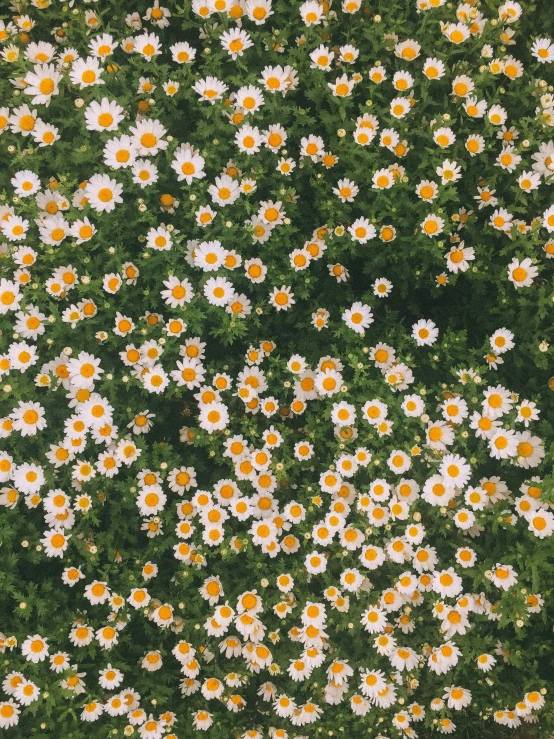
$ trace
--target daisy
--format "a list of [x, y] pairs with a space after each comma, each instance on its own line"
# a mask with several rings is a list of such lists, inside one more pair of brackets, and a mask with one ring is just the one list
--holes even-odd
[[341, 402], [333, 404], [331, 415], [331, 419], [333, 423], [341, 426], [350, 426], [356, 421], [356, 411], [355, 406], [345, 401], [341, 401]]
[[201, 690], [202, 694], [206, 700], [219, 698], [222, 694], [224, 690], [224, 684], [215, 678], [208, 678], [203, 684]]
[[423, 72], [427, 78], [431, 80], [440, 79], [445, 75], [446, 70], [444, 64], [440, 59], [428, 57], [425, 61], [423, 67]]
[[515, 288], [526, 287], [530, 287], [533, 283], [534, 279], [538, 274], [538, 268], [532, 264], [532, 260], [528, 258], [521, 260], [514, 258], [508, 266], [507, 271], [509, 280], [513, 283]]
[[539, 466], [545, 455], [545, 450], [540, 438], [532, 435], [528, 430], [517, 434], [517, 462], [519, 466], [525, 469]]
[[453, 246], [445, 256], [448, 270], [455, 274], [459, 272], [466, 272], [469, 268], [469, 263], [475, 259], [475, 252], [473, 247], [465, 247], [463, 241], [457, 246]]
[[220, 307], [226, 305], [229, 301], [233, 299], [234, 293], [234, 287], [231, 282], [222, 277], [213, 277], [208, 279], [204, 285], [203, 292], [209, 303]]
[[88, 426], [95, 428], [101, 428], [105, 423], [110, 423], [113, 415], [113, 409], [106, 399], [102, 398], [98, 393], [92, 393], [87, 400], [83, 402], [80, 408], [80, 418]]
[[245, 8], [244, 9], [247, 17], [257, 25], [263, 25], [274, 12], [272, 9], [272, 0], [246, 0]]
[[198, 95], [201, 101], [208, 101], [213, 105], [216, 101], [221, 99], [228, 88], [223, 82], [212, 76], [209, 76], [204, 79], [199, 79], [192, 88]]
[[391, 471], [397, 474], [402, 474], [410, 469], [412, 464], [410, 457], [404, 452], [400, 450], [393, 450], [389, 456], [387, 463]]
[[240, 196], [240, 189], [239, 184], [228, 175], [225, 174], [215, 178], [215, 184], [208, 187], [208, 192], [215, 204], [222, 206], [233, 204]]
[[91, 643], [94, 637], [94, 633], [93, 630], [83, 623], [77, 622], [69, 633], [69, 639], [72, 644], [79, 647], [86, 647]]
[[292, 680], [296, 682], [300, 682], [304, 681], [309, 678], [312, 672], [312, 669], [306, 660], [301, 659], [295, 660], [291, 660], [287, 671]]
[[235, 141], [239, 150], [249, 155], [256, 153], [260, 150], [263, 141], [259, 129], [246, 124], [235, 132]]
[[441, 217], [434, 214], [429, 214], [421, 223], [420, 225], [422, 232], [431, 238], [437, 236], [443, 232], [445, 223]]
[[435, 343], [438, 337], [439, 331], [435, 324], [429, 320], [422, 319], [412, 326], [412, 336], [415, 340], [418, 346], [431, 345]]
[[113, 131], [117, 130], [119, 123], [124, 119], [124, 109], [117, 103], [106, 98], [102, 98], [101, 102], [92, 101], [85, 110], [85, 118], [87, 129], [91, 131]]
[[498, 199], [494, 196], [497, 191], [488, 187], [477, 187], [478, 195], [474, 196], [474, 198], [478, 203], [478, 208], [481, 209], [485, 207], [490, 206], [495, 207], [498, 203]]
[[143, 384], [146, 390], [156, 394], [160, 394], [164, 392], [169, 383], [169, 377], [161, 365], [157, 364], [148, 368], [142, 376]]
[[359, 191], [358, 186], [352, 181], [348, 179], [342, 179], [337, 182], [337, 186], [332, 190], [342, 202], [353, 202]]
[[310, 157], [315, 162], [319, 160], [323, 153], [325, 148], [324, 142], [322, 138], [313, 134], [306, 137], [301, 138], [300, 155]]
[[249, 34], [245, 30], [238, 28], [222, 33], [219, 40], [222, 46], [234, 60], [243, 55], [245, 50], [253, 46], [254, 45]]
[[188, 144], [181, 144], [175, 151], [171, 166], [177, 174], [178, 181], [185, 180], [189, 186], [192, 184], [193, 179], [201, 179], [205, 177], [204, 166], [205, 160], [194, 147]]
[[162, 53], [160, 39], [155, 33], [144, 33], [134, 37], [134, 50], [142, 56], [148, 61], [152, 61], [153, 57]]
[[466, 24], [462, 23], [449, 23], [442, 28], [442, 32], [452, 44], [458, 45], [462, 43], [470, 37], [470, 32]]
[[205, 206], [201, 206], [195, 213], [196, 221], [200, 227], [205, 228], [211, 224], [217, 215], [216, 211], [212, 209], [209, 205]]
[[507, 459], [517, 455], [517, 446], [518, 446], [516, 434], [513, 430], [508, 430], [500, 428], [493, 433], [489, 440], [489, 444], [490, 456], [497, 459]]
[[95, 701], [91, 701], [83, 707], [83, 709], [80, 715], [81, 720], [85, 722], [91, 722], [96, 721], [104, 710], [104, 705]]
[[177, 362], [177, 369], [170, 373], [172, 378], [180, 387], [185, 386], [190, 390], [201, 386], [204, 380], [205, 374], [205, 370], [202, 364], [198, 359], [186, 359]]
[[540, 411], [536, 408], [536, 403], [527, 400], [523, 400], [517, 409], [518, 411], [518, 415], [516, 420], [524, 423], [525, 427], [528, 427], [529, 423], [532, 421], [538, 420]]
[[[41, 239], [43, 242], [52, 246], [58, 246], [69, 234], [69, 225], [60, 212], [53, 216], [44, 218], [39, 225], [39, 231]], [[54, 276], [54, 282], [57, 276], [62, 276], [62, 281], [66, 283], [63, 288], [70, 284], [67, 280], [63, 280], [63, 273], [57, 272]]]
[[402, 119], [407, 115], [411, 108], [410, 103], [408, 98], [401, 97], [397, 97], [391, 100], [389, 109], [392, 116], [397, 119]]
[[269, 301], [271, 305], [276, 308], [277, 311], [285, 311], [290, 309], [295, 304], [294, 295], [290, 287], [282, 284], [281, 288], [273, 287], [272, 291], [269, 294]]
[[0, 702], [0, 728], [7, 729], [18, 724], [20, 712], [18, 705], [10, 698], [6, 701]]
[[105, 59], [107, 56], [111, 55], [118, 45], [110, 34], [105, 33], [95, 37], [91, 40], [89, 45], [92, 55], [101, 59]]
[[48, 646], [47, 639], [35, 634], [36, 635], [27, 637], [23, 642], [21, 646], [21, 653], [27, 660], [36, 664], [36, 663], [44, 661], [48, 655]]
[[161, 295], [165, 302], [172, 308], [181, 307], [187, 303], [190, 303], [194, 296], [194, 292], [191, 282], [185, 278], [180, 280], [175, 276], [169, 276], [168, 279], [163, 281], [166, 289], [161, 291]]
[[128, 708], [121, 696], [117, 695], [113, 695], [107, 702], [104, 707], [107, 714], [111, 716], [118, 716], [126, 714], [128, 712]]
[[413, 87], [414, 83], [414, 79], [409, 72], [405, 71], [406, 72], [396, 72], [392, 79], [392, 83], [395, 89], [402, 92], [409, 91]]
[[96, 234], [96, 226], [90, 221], [88, 217], [71, 222], [70, 234], [75, 240], [78, 245], [79, 245], [88, 241]]
[[350, 329], [361, 335], [365, 334], [365, 329], [369, 327], [373, 321], [373, 317], [371, 309], [369, 306], [360, 302], [356, 302], [350, 308], [345, 310], [342, 315], [342, 319]]
[[173, 244], [171, 234], [172, 233], [163, 226], [159, 226], [158, 228], [151, 228], [148, 232], [146, 239], [146, 246], [149, 248], [162, 251], [167, 251], [171, 250]]
[[78, 85], [80, 89], [99, 84], [105, 84], [101, 78], [103, 70], [98, 59], [94, 57], [88, 57], [85, 59], [76, 59], [73, 63], [69, 75], [70, 80], [74, 85]]
[[477, 556], [474, 550], [468, 547], [461, 547], [456, 551], [455, 555], [457, 562], [461, 567], [465, 568], [474, 567], [477, 557]]
[[533, 191], [538, 189], [541, 183], [541, 177], [539, 173], [535, 172], [523, 171], [518, 178], [518, 185], [524, 192], [529, 193]]
[[434, 571], [432, 585], [434, 592], [438, 593], [441, 597], [454, 597], [460, 594], [463, 589], [462, 579], [456, 574], [452, 567], [447, 570], [439, 571], [440, 572]]
[[199, 419], [201, 427], [211, 433], [214, 431], [223, 430], [227, 425], [229, 421], [229, 418], [227, 406], [220, 402], [215, 401], [201, 406]]
[[22, 296], [19, 290], [19, 285], [15, 282], [0, 277], [0, 315], [5, 315], [9, 310], [13, 311], [18, 309]]
[[443, 456], [439, 471], [444, 478], [446, 486], [464, 487], [468, 482], [471, 475], [471, 468], [464, 458], [456, 454], [447, 454]]
[[461, 178], [461, 166], [456, 161], [444, 160], [442, 166], [436, 167], [436, 173], [441, 179], [442, 184], [445, 185], [451, 182], [455, 182]]
[[491, 106], [488, 112], [488, 118], [490, 122], [494, 125], [499, 126], [503, 125], [507, 119], [507, 111], [501, 106], [497, 104]]
[[332, 396], [340, 391], [343, 380], [342, 375], [336, 370], [328, 368], [322, 372], [318, 372], [315, 378], [315, 388], [320, 395], [325, 396]]
[[392, 290], [393, 286], [391, 282], [385, 278], [378, 278], [373, 285], [373, 294], [380, 298], [385, 298], [389, 296]]
[[470, 96], [466, 98], [463, 104], [464, 109], [468, 116], [472, 118], [478, 119], [483, 118], [487, 110], [487, 100], [479, 100], [475, 97]]
[[172, 97], [178, 92], [180, 88], [180, 84], [173, 80], [169, 80], [164, 83], [163, 87], [164, 91], [168, 96]]
[[56, 652], [50, 656], [50, 668], [56, 673], [60, 673], [65, 671], [70, 667], [69, 656], [66, 652]]
[[448, 485], [441, 475], [432, 475], [424, 484], [422, 498], [431, 505], [436, 506], [445, 506], [455, 497], [455, 488], [450, 480]]
[[101, 175], [95, 174], [89, 180], [85, 188], [85, 194], [92, 208], [99, 212], [110, 212], [114, 209], [116, 205], [123, 202], [121, 195], [123, 190], [123, 186], [107, 175]]
[[313, 50], [310, 54], [311, 63], [310, 68], [315, 69], [320, 69], [323, 71], [330, 71], [332, 62], [335, 56], [334, 52], [324, 45], [322, 43], [320, 46]]
[[63, 557], [68, 545], [68, 541], [71, 535], [67, 535], [60, 530], [55, 529], [45, 533], [45, 536], [40, 540], [48, 557], [58, 557], [63, 558]]
[[[87, 494], [79, 494], [76, 499], [73, 506], [75, 510], [84, 513], [88, 511], [92, 508], [92, 498]], [[110, 476], [109, 474], [105, 476]]]
[[136, 184], [143, 188], [153, 184], [158, 180], [158, 169], [153, 163], [146, 159], [136, 159], [131, 167], [132, 174], [133, 176], [132, 181]]
[[326, 559], [323, 555], [316, 551], [313, 551], [307, 555], [305, 559], [305, 566], [307, 570], [310, 574], [319, 574], [325, 572], [327, 567], [327, 563]]
[[157, 120], [149, 120], [137, 121], [136, 126], [130, 128], [129, 133], [138, 152], [142, 156], [154, 156], [161, 151], [165, 150], [169, 144], [163, 137], [167, 132], [164, 126]]
[[366, 243], [371, 239], [375, 238], [376, 234], [376, 229], [369, 221], [367, 218], [362, 217], [355, 220], [348, 228], [348, 232], [350, 233], [352, 240], [362, 244]]
[[173, 618], [173, 607], [169, 604], [162, 604], [156, 608], [153, 612], [151, 617], [155, 624], [160, 627], [166, 628], [172, 624]]
[[212, 726], [213, 722], [213, 715], [208, 712], [204, 710], [199, 710], [192, 713], [193, 721], [193, 725], [196, 730], [204, 731], [208, 729]]
[[169, 9], [164, 7], [160, 7], [159, 0], [154, 0], [153, 5], [148, 8], [144, 17], [143, 15], [143, 20], [150, 22], [159, 28], [165, 28], [169, 26], [169, 18], [171, 18], [171, 13]]
[[394, 184], [394, 179], [391, 171], [387, 168], [383, 169], [380, 169], [375, 172], [372, 179], [373, 183], [372, 187], [379, 190], [390, 189]]
[[479, 656], [476, 661], [477, 667], [480, 670], [484, 672], [489, 672], [496, 665], [497, 661], [495, 657], [489, 654], [484, 653]]
[[37, 362], [38, 358], [35, 347], [30, 344], [22, 342], [11, 344], [8, 350], [7, 359], [11, 370], [18, 370], [21, 372], [26, 372], [28, 368], [33, 366]]
[[419, 661], [419, 657], [415, 651], [408, 647], [397, 647], [389, 658], [391, 663], [394, 668], [400, 671], [409, 670], [407, 671], [413, 670]]
[[22, 436], [32, 436], [36, 435], [38, 431], [42, 431], [47, 425], [45, 417], [45, 409], [37, 402], [30, 402], [18, 401], [18, 407], [9, 415], [13, 422], [13, 430], [20, 432]]
[[521, 156], [515, 153], [515, 147], [512, 145], [508, 145], [503, 147], [503, 148], [496, 160], [496, 165], [509, 172], [513, 172], [521, 162]]
[[368, 633], [379, 633], [383, 631], [387, 624], [386, 616], [383, 610], [376, 606], [371, 606], [363, 612], [360, 622]]
[[246, 113], [257, 113], [264, 104], [264, 99], [262, 91], [254, 85], [247, 85], [249, 86], [240, 87], [235, 94], [235, 99], [236, 105]]
[[412, 61], [418, 57], [421, 50], [421, 46], [416, 40], [408, 39], [408, 40], [395, 44], [394, 51], [396, 56], [407, 61]]
[[32, 72], [27, 72], [25, 77], [26, 85], [24, 92], [28, 95], [33, 95], [32, 104], [41, 104], [49, 106], [52, 96], [59, 94], [59, 83], [62, 78], [61, 74], [53, 64], [35, 64]]
[[186, 42], [179, 42], [169, 47], [173, 61], [179, 64], [192, 63], [196, 55], [196, 50]]
[[25, 137], [31, 134], [35, 127], [38, 121], [37, 110], [31, 110], [27, 104], [12, 109], [12, 114], [9, 118], [10, 130], [14, 133], [18, 133]]
[[[354, 87], [355, 83], [353, 79], [349, 80], [347, 75], [345, 74], [336, 79], [333, 83], [328, 83], [327, 85], [331, 90], [334, 97], [344, 98], [350, 96]], [[312, 0], [314, 5], [318, 5], [316, 0]]]
[[491, 574], [490, 578], [495, 586], [503, 590], [509, 590], [517, 581], [517, 574], [511, 565], [496, 564], [494, 569]]
[[423, 180], [417, 185], [416, 189], [416, 193], [421, 199], [426, 201], [431, 202], [437, 197], [438, 193], [438, 185], [433, 181]]
[[[365, 127], [358, 127], [353, 133], [353, 137], [356, 143], [362, 146], [368, 146], [373, 140], [375, 136], [375, 131], [369, 129]], [[336, 163], [333, 158], [333, 164]]]
[[554, 531], [554, 515], [548, 510], [538, 510], [527, 513], [525, 517], [528, 523], [528, 529], [538, 538], [542, 539], [551, 536]]
[[11, 183], [14, 188], [15, 194], [21, 197], [26, 197], [34, 195], [40, 188], [40, 180], [36, 174], [30, 170], [22, 170], [15, 173], [14, 177], [11, 178]]
[[301, 17], [305, 25], [308, 26], [319, 25], [323, 15], [323, 9], [316, 0], [307, 0], [300, 6], [299, 10]]
[[93, 389], [95, 380], [99, 380], [101, 375], [104, 371], [100, 366], [100, 360], [93, 355], [86, 352], [80, 352], [76, 358], [70, 358], [67, 363], [68, 372], [71, 383], [77, 388]]
[[523, 699], [526, 705], [530, 708], [534, 710], [540, 710], [544, 706], [545, 700], [544, 695], [539, 692], [533, 691], [525, 694]]
[[509, 391], [498, 384], [498, 386], [489, 386], [483, 393], [484, 398], [483, 403], [483, 413], [493, 420], [497, 419], [509, 412], [513, 405], [513, 400]]
[[105, 145], [103, 154], [105, 163], [111, 168], [116, 169], [132, 166], [136, 158], [137, 153], [135, 145], [132, 138], [125, 134], [124, 135], [108, 140]]
[[258, 218], [271, 226], [279, 225], [284, 222], [285, 212], [282, 208], [282, 201], [273, 202], [272, 200], [260, 202], [260, 208], [258, 212]]
[[382, 690], [386, 688], [385, 676], [383, 672], [378, 670], [364, 670], [360, 672], [360, 691], [366, 696], [371, 699], [375, 698]]
[[402, 409], [407, 417], [417, 417], [421, 416], [425, 409], [425, 405], [423, 400], [420, 395], [413, 394], [413, 395], [405, 395], [402, 404]]
[[531, 47], [531, 53], [536, 58], [539, 63], [552, 63], [554, 60], [554, 45], [550, 38], [538, 38], [533, 43]]
[[[4, 236], [10, 241], [20, 241], [25, 238], [29, 227], [29, 221], [18, 216], [12, 215], [11, 214], [6, 216], [2, 222], [0, 222], [0, 228]], [[0, 302], [0, 313], [3, 313], [12, 308], [6, 308], [5, 305]], [[3, 278], [0, 278], [0, 285], [4, 282]]]

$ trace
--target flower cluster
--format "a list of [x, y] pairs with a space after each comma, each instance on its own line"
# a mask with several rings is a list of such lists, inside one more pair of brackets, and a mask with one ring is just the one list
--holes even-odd
[[509, 735], [522, 724], [544, 736], [554, 729], [549, 671], [553, 656], [552, 575], [554, 421], [552, 357], [554, 294], [554, 90], [547, 80], [554, 54], [554, 9], [525, 11], [524, 2], [405, 0], [186, 0], [184, 5], [137, 0], [130, 9], [110, 0], [83, 3], [15, 0], [0, 27], [0, 147], [5, 165], [0, 192], [0, 483], [2, 575], [0, 730], [89, 738], [118, 734], [154, 739], [194, 736], [301, 739], [317, 734], [386, 737]]

